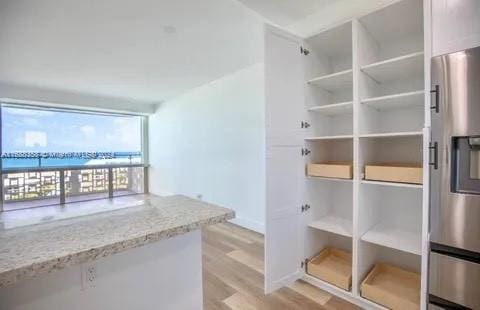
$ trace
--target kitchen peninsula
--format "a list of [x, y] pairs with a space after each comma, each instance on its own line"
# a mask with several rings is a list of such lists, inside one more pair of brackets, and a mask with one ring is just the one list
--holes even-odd
[[[0, 215], [0, 310], [85, 309], [202, 309], [202, 295], [201, 227], [230, 220], [236, 215], [231, 210], [182, 196], [161, 197], [152, 195], [141, 195], [139, 199], [125, 198], [116, 200], [103, 200], [86, 203], [68, 204], [64, 207], [46, 207], [44, 216], [39, 219], [39, 208], [30, 210], [6, 212]], [[98, 209], [92, 209], [95, 203]]]

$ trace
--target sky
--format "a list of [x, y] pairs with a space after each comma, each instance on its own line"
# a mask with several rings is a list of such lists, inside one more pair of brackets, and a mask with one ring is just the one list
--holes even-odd
[[15, 152], [116, 152], [122, 151], [129, 152], [141, 152], [141, 117], [133, 116], [118, 116], [51, 111], [18, 108], [14, 107], [2, 107], [2, 153]]

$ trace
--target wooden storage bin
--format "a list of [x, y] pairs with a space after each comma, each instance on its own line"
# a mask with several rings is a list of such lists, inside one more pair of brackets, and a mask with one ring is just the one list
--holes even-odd
[[360, 288], [361, 292], [361, 296], [381, 305], [395, 310], [397, 309], [401, 310], [420, 309], [420, 275], [414, 272], [409, 271], [384, 263], [378, 263], [369, 273], [362, 283]]
[[353, 167], [352, 163], [339, 163], [329, 162], [331, 163], [311, 164], [307, 165], [307, 176], [320, 177], [334, 178], [349, 179], [353, 179]]
[[365, 165], [365, 180], [381, 181], [394, 182], [406, 183], [423, 184], [423, 169], [420, 165], [404, 164], [377, 164], [373, 165]]
[[351, 289], [352, 277], [352, 258], [351, 253], [328, 247], [327, 247], [319, 254], [310, 260], [308, 261], [306, 270], [308, 274], [348, 291]]

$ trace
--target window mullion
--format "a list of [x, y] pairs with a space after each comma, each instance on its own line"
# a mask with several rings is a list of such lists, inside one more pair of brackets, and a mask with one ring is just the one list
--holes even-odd
[[62, 169], [59, 171], [60, 175], [59, 177], [60, 183], [60, 204], [64, 205], [66, 201], [65, 184], [65, 171], [66, 170]]
[[113, 169], [114, 168], [110, 167], [108, 169], [108, 194], [109, 198], [113, 198]]

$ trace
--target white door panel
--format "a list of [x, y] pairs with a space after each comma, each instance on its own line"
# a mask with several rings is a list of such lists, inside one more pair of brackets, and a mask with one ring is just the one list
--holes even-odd
[[300, 154], [301, 146], [288, 147], [284, 146], [276, 146], [268, 148], [267, 173], [267, 197], [266, 245], [265, 258], [266, 262], [265, 285], [268, 293], [292, 281], [299, 277], [302, 248], [302, 228], [301, 216], [303, 171], [303, 159]]
[[302, 247], [302, 236], [303, 232], [301, 218], [302, 192], [305, 168], [301, 154], [304, 131], [301, 127], [304, 113], [303, 82], [303, 57], [300, 53], [300, 40], [278, 30], [267, 28], [265, 36], [266, 45], [265, 49], [266, 107], [266, 121], [267, 125], [266, 134], [266, 223], [265, 246], [265, 292], [269, 293], [299, 278], [301, 274]]
[[304, 134], [300, 124], [304, 117], [303, 104], [304, 104], [303, 91], [304, 90], [302, 57], [300, 53], [300, 42], [292, 37], [286, 35], [282, 35], [279, 31], [271, 31], [267, 30], [265, 37], [266, 44], [265, 49], [266, 109], [266, 135], [268, 140], [277, 145], [296, 145]]

